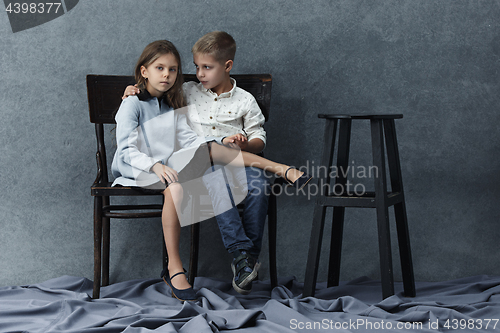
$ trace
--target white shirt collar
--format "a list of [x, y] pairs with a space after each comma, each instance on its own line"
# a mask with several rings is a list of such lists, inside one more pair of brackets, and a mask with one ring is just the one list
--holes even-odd
[[[220, 96], [219, 94], [219, 98], [231, 97], [234, 93], [237, 87], [236, 80], [232, 78], [230, 78], [232, 85], [232, 89], [228, 92], [222, 93]], [[210, 89], [208, 89], [204, 88], [201, 84], [201, 88], [203, 92], [204, 91], [213, 95], [218, 95]]]

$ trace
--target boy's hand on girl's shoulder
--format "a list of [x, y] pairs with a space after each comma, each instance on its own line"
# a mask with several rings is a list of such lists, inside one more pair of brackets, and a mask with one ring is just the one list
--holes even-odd
[[140, 93], [140, 91], [138, 87], [137, 89], [137, 84], [133, 86], [131, 85], [127, 86], [125, 90], [123, 97], [122, 95], [122, 100], [126, 99], [127, 97], [135, 95]]
[[240, 133], [225, 137], [223, 141], [223, 144], [231, 148], [244, 150], [247, 148], [248, 144], [248, 139], [242, 134]]

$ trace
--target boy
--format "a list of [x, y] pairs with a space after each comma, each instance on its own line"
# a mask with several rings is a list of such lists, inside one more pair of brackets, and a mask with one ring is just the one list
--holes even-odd
[[[260, 153], [265, 147], [266, 134], [263, 128], [265, 119], [253, 96], [237, 86], [236, 81], [230, 77], [237, 45], [233, 39], [227, 32], [215, 31], [202, 36], [193, 46], [192, 51], [197, 77], [200, 83], [189, 82], [183, 85], [188, 105], [196, 104], [200, 120], [188, 116], [195, 130], [200, 127], [212, 136], [222, 138], [220, 143], [254, 153]], [[252, 282], [256, 278], [260, 264], [258, 260], [268, 205], [269, 181], [261, 169], [245, 168], [248, 185], [248, 194], [245, 200], [245, 208], [242, 221], [235, 207], [216, 216], [225, 247], [234, 257], [231, 265], [233, 273], [233, 287], [238, 293], [249, 294]], [[216, 193], [220, 193], [225, 184], [205, 182], [215, 207], [217, 203]]]
[[[215, 31], [203, 36], [196, 42], [192, 49], [194, 63], [196, 67], [196, 74], [200, 83], [186, 82], [183, 87], [188, 105], [195, 105], [196, 112], [188, 112], [188, 117], [193, 129], [198, 135], [214, 137], [218, 143], [254, 153], [260, 153], [265, 148], [266, 136], [263, 126], [265, 119], [253, 96], [237, 86], [236, 81], [230, 77], [237, 45], [233, 39], [227, 32]], [[233, 273], [232, 286], [238, 293], [247, 294], [251, 291], [252, 281], [256, 278], [260, 264], [258, 257], [260, 252], [270, 190], [269, 180], [260, 169], [245, 167], [248, 189], [248, 193], [245, 202], [245, 208], [242, 221], [235, 206], [216, 217], [225, 248], [234, 255], [231, 265]], [[206, 181], [204, 182], [210, 194], [214, 207], [218, 205], [216, 193], [226, 189], [226, 184]], [[128, 87], [125, 95], [132, 95], [139, 92], [137, 88]]]

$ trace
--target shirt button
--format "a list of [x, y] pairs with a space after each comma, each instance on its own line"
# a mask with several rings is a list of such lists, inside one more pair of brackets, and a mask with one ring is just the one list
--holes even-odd
[[212, 115], [211, 117], [210, 115], [210, 119], [213, 119]]
[[215, 98], [214, 101], [217, 101], [217, 98]]
[[214, 126], [211, 128], [215, 130], [215, 126]]

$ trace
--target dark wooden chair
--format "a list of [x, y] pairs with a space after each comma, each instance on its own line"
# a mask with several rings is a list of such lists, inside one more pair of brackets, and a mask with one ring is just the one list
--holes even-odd
[[[111, 197], [138, 196], [162, 196], [162, 194], [145, 193], [130, 187], [112, 187], [109, 178], [107, 163], [107, 152], [114, 153], [105, 145], [104, 124], [115, 124], [114, 113], [119, 107], [124, 90], [127, 86], [135, 83], [133, 76], [97, 75], [87, 75], [87, 86], [90, 120], [95, 125], [97, 145], [97, 176], [91, 187], [91, 194], [94, 198], [94, 271], [93, 298], [99, 298], [102, 275], [102, 286], [109, 285], [110, 228], [110, 219], [128, 219], [161, 217], [162, 204], [118, 205], [113, 205], [109, 202]], [[238, 86], [250, 92], [256, 99], [267, 121], [269, 117], [272, 77], [268, 73], [258, 75], [231, 75], [237, 80]], [[275, 196], [271, 194], [269, 199], [268, 218], [269, 258], [271, 282], [273, 287], [277, 285], [276, 250], [277, 216]], [[189, 280], [192, 284], [197, 273], [199, 250], [199, 239], [200, 223], [191, 225], [191, 249], [189, 269]], [[184, 75], [185, 81], [196, 81], [196, 75]], [[279, 186], [283, 183], [280, 178], [274, 184]], [[166, 260], [166, 251], [164, 245], [163, 252]], [[237, 208], [242, 209], [241, 205]]]

